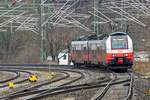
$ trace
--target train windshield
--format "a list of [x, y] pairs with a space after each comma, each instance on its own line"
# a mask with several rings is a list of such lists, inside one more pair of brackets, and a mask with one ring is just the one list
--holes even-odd
[[127, 36], [118, 35], [116, 36], [112, 36], [112, 49], [123, 49], [127, 48]]

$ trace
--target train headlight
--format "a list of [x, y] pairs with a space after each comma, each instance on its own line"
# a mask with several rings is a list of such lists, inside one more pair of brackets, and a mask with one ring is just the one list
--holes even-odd
[[112, 57], [116, 57], [116, 54], [112, 54]]
[[124, 54], [125, 57], [129, 56], [127, 55], [129, 54]]

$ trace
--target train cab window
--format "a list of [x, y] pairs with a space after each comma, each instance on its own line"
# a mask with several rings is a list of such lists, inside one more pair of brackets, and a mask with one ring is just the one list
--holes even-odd
[[127, 47], [127, 36], [121, 36], [123, 35], [119, 36], [112, 36], [112, 49], [126, 49]]

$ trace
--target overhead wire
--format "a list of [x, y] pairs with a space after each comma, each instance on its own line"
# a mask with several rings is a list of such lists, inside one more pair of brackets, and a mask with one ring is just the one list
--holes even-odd
[[[138, 22], [139, 23], [141, 23], [139, 24], [145, 27], [146, 25], [140, 21], [138, 20], [134, 17], [125, 11], [119, 8], [117, 5], [113, 4], [116, 8], [120, 10], [124, 13], [126, 14], [134, 20]], [[124, 14], [124, 16], [125, 16], [125, 15]]]
[[[122, 16], [124, 17], [131, 20], [140, 25], [145, 27], [146, 25], [140, 22], [136, 21], [133, 19], [124, 15]], [[108, 9], [120, 15], [122, 14], [108, 7]]]

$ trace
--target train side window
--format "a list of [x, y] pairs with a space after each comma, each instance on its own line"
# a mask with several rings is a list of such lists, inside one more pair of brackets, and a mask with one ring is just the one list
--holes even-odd
[[91, 45], [89, 43], [88, 48], [90, 51], [91, 49]]
[[73, 45], [73, 50], [76, 50], [76, 45]]
[[100, 48], [101, 47], [97, 47], [97, 51], [99, 55], [101, 54], [100, 51], [101, 53]]
[[97, 47], [98, 52], [100, 49], [100, 47]]
[[74, 48], [74, 45], [72, 45], [71, 50], [74, 50], [75, 46]]
[[86, 51], [86, 47], [82, 48], [85, 50], [83, 51], [85, 55], [87, 52]]
[[94, 50], [93, 52], [92, 50], [93, 58], [96, 58], [96, 51]]
[[96, 44], [91, 44], [91, 48], [92, 50], [96, 50]]
[[84, 46], [83, 45], [82, 43], [80, 46], [81, 50], [82, 50]]
[[76, 44], [76, 50], [81, 50], [82, 45], [78, 44], [77, 46]]
[[81, 57], [81, 51], [77, 51], [77, 56], [80, 57]]

